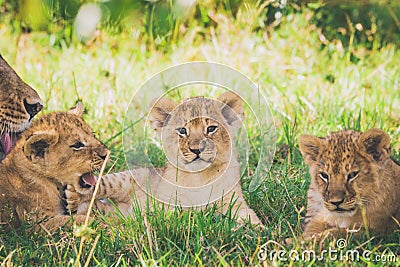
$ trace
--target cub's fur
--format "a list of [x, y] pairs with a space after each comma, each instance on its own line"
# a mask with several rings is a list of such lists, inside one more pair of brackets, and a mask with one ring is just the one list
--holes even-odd
[[[249, 217], [253, 223], [260, 223], [259, 219], [253, 210], [246, 204], [241, 187], [240, 178], [240, 167], [237, 161], [233, 143], [233, 139], [239, 128], [244, 114], [243, 103], [240, 97], [233, 93], [229, 92], [223, 94], [216, 100], [199, 97], [186, 99], [180, 105], [167, 98], [162, 98], [156, 102], [149, 114], [150, 121], [156, 131], [162, 139], [163, 146], [168, 160], [167, 166], [160, 168], [141, 168], [104, 176], [97, 198], [110, 197], [115, 204], [122, 210], [120, 204], [131, 209], [131, 195], [134, 194], [144, 208], [147, 196], [144, 190], [149, 182], [152, 195], [158, 200], [169, 203], [181, 205], [185, 207], [206, 205], [210, 200], [219, 200], [225, 211], [232, 197], [234, 201], [233, 210], [238, 208], [238, 216], [243, 219]], [[67, 200], [73, 202], [69, 205], [78, 209], [78, 214], [85, 214], [87, 206], [87, 202], [91, 195], [80, 188], [76, 188], [67, 192]], [[178, 203], [174, 202], [178, 194]], [[224, 204], [220, 201], [223, 196]], [[132, 174], [136, 179], [132, 179]], [[130, 212], [125, 209], [125, 213]]]
[[[83, 112], [83, 106], [79, 105], [67, 112], [56, 112], [42, 117], [33, 123], [31, 127], [24, 132], [19, 140], [0, 166], [0, 221], [1, 227], [6, 230], [19, 227], [23, 221], [29, 221], [38, 222], [50, 231], [67, 223], [71, 218], [66, 211], [60, 192], [68, 183], [78, 187], [81, 178], [100, 168], [108, 152], [107, 148], [94, 137], [92, 129], [86, 125], [81, 116]], [[77, 215], [73, 219], [80, 224], [84, 221], [85, 216]]]
[[28, 128], [32, 119], [42, 108], [42, 102], [36, 91], [24, 82], [22, 80], [0, 55], [0, 161], [2, 161], [14, 145], [16, 141], [18, 134], [22, 132]]
[[362, 133], [350, 130], [334, 133], [324, 138], [320, 138], [308, 135], [304, 135], [299, 138], [299, 147], [306, 163], [309, 167], [311, 182], [308, 194], [308, 206], [303, 237], [308, 238], [317, 236], [327, 230], [331, 232], [344, 231], [348, 229], [367, 228], [372, 232], [385, 234], [399, 228], [400, 214], [400, 166], [391, 159], [390, 138], [384, 131], [377, 129], [372, 129]]

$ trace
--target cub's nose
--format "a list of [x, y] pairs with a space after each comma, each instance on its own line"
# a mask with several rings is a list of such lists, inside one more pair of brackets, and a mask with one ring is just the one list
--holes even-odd
[[195, 154], [198, 155], [201, 153], [200, 149], [195, 149], [189, 148], [190, 151]]
[[329, 202], [337, 207], [340, 207], [338, 206], [344, 202], [344, 199], [339, 199], [341, 200], [333, 200], [332, 202], [332, 200]]
[[96, 152], [97, 152], [98, 156], [103, 160], [105, 160], [107, 156], [109, 150], [107, 149], [105, 145], [101, 146], [103, 147], [98, 148]]
[[43, 106], [41, 101], [36, 99], [36, 100], [32, 102], [31, 103], [29, 99], [24, 99], [24, 106], [27, 112], [30, 116], [30, 121], [41, 109], [42, 111]]

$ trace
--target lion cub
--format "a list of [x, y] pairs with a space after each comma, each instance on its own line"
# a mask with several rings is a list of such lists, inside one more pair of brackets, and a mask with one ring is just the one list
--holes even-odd
[[[229, 201], [233, 199], [233, 210], [238, 209], [238, 217], [242, 219], [250, 218], [252, 223], [260, 223], [259, 219], [253, 210], [246, 204], [243, 194], [240, 181], [240, 166], [237, 160], [233, 140], [237, 133], [244, 115], [243, 103], [240, 97], [231, 92], [226, 92], [216, 100], [200, 97], [185, 99], [179, 105], [168, 98], [162, 98], [157, 101], [152, 108], [149, 115], [150, 123], [161, 139], [168, 161], [167, 166], [159, 168], [139, 168], [104, 176], [97, 198], [111, 197], [123, 213], [128, 213], [131, 208], [132, 196], [135, 195], [142, 207], [146, 205], [147, 195], [144, 189], [150, 185], [148, 191], [157, 200], [174, 205], [175, 204], [185, 207], [198, 207], [206, 205], [210, 201], [218, 201], [222, 206], [222, 210], [227, 210]], [[79, 214], [85, 214], [91, 194], [91, 190], [86, 192], [81, 188], [70, 188], [67, 192], [67, 200], [71, 207], [75, 206]], [[98, 201], [105, 213], [114, 209]], [[176, 195], [179, 199], [174, 203]]]
[[375, 233], [385, 234], [399, 228], [400, 214], [400, 166], [391, 159], [390, 138], [384, 131], [377, 129], [372, 129], [362, 133], [350, 130], [337, 132], [323, 138], [307, 135], [300, 136], [299, 141], [300, 150], [309, 169], [311, 180], [308, 195], [308, 204], [303, 237], [308, 238], [321, 234], [326, 230], [336, 233], [348, 229], [366, 228]]
[[[30, 221], [37, 222], [50, 231], [66, 224], [72, 218], [68, 215], [60, 193], [65, 185], [70, 184], [77, 186], [84, 181], [93, 183], [94, 179], [93, 172], [99, 169], [102, 165], [108, 152], [107, 148], [94, 137], [92, 129], [86, 125], [81, 116], [83, 112], [83, 105], [79, 104], [68, 112], [55, 112], [42, 117], [33, 123], [31, 127], [24, 132], [10, 153], [4, 160], [0, 166], [0, 213], [1, 227], [5, 230], [19, 227], [23, 221]], [[83, 223], [85, 216], [78, 215], [73, 218], [77, 223]]]

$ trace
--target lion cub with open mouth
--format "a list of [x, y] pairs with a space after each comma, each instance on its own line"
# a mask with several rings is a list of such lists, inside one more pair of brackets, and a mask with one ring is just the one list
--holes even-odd
[[[85, 182], [94, 183], [94, 177], [93, 172], [100, 169], [108, 152], [107, 148], [98, 140], [94, 137], [93, 130], [87, 126], [81, 117], [84, 107], [79, 103], [76, 107], [67, 112], [57, 112], [46, 115], [33, 122], [30, 128], [23, 133], [13, 149], [0, 165], [0, 211], [1, 229], [8, 230], [12, 228], [18, 228], [25, 220], [39, 223], [48, 230], [52, 231], [68, 223], [71, 219], [67, 212], [61, 192], [68, 183], [77, 186]], [[84, 223], [85, 215], [77, 215], [72, 218], [76, 223]]]
[[[200, 207], [216, 201], [220, 204], [223, 211], [227, 211], [231, 198], [233, 202], [233, 211], [238, 211], [238, 217], [242, 219], [250, 218], [252, 223], [261, 223], [255, 212], [246, 203], [243, 194], [240, 181], [240, 166], [236, 157], [234, 139], [241, 125], [244, 114], [243, 102], [241, 98], [232, 92], [226, 92], [216, 100], [200, 97], [196, 97], [183, 100], [179, 105], [170, 99], [163, 97], [156, 102], [150, 111], [149, 118], [151, 124], [161, 139], [168, 162], [166, 167], [156, 168], [139, 168], [103, 176], [97, 200], [106, 197], [110, 198], [125, 215], [131, 211], [132, 196], [135, 195], [142, 207], [146, 207], [147, 193], [162, 202], [183, 207]], [[82, 187], [74, 188], [69, 187], [67, 191], [67, 199], [70, 208], [75, 207], [78, 214], [83, 214], [87, 211], [88, 201], [92, 195], [93, 189], [86, 190]], [[102, 207], [101, 212], [106, 213], [114, 209], [111, 205], [106, 205], [100, 201], [96, 201]]]
[[300, 136], [299, 141], [300, 150], [309, 169], [311, 180], [308, 195], [308, 203], [303, 238], [317, 237], [326, 230], [335, 233], [349, 229], [359, 229], [367, 228], [373, 232], [385, 234], [399, 228], [400, 214], [400, 166], [390, 158], [391, 153], [389, 136], [383, 131], [378, 129], [372, 129], [362, 133], [350, 130], [337, 132], [323, 138], [307, 135]]

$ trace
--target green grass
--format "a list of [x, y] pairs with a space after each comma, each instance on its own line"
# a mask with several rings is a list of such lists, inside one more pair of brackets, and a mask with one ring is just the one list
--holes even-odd
[[[265, 224], [265, 229], [258, 229], [248, 224], [240, 225], [235, 222], [233, 214], [220, 215], [211, 207], [203, 211], [166, 211], [160, 208], [148, 213], [145, 218], [136, 209], [133, 217], [103, 232], [97, 232], [84, 243], [80, 262], [83, 266], [88, 257], [90, 266], [170, 265], [174, 266], [191, 265], [207, 266], [258, 265], [257, 254], [261, 246], [271, 240], [277, 242], [268, 244], [268, 249], [278, 249], [287, 237], [298, 238], [301, 233], [300, 224], [305, 213], [306, 196], [309, 179], [307, 169], [297, 150], [297, 137], [304, 133], [323, 136], [332, 131], [350, 128], [362, 130], [378, 127], [390, 133], [394, 150], [400, 149], [400, 50], [392, 43], [378, 50], [365, 50], [361, 47], [353, 47], [350, 51], [333, 42], [322, 48], [317, 31], [310, 23], [307, 12], [287, 17], [277, 30], [269, 32], [252, 32], [249, 27], [255, 19], [251, 9], [246, 13], [238, 13], [236, 21], [222, 14], [217, 28], [205, 29], [188, 28], [184, 37], [166, 54], [156, 51], [148, 52], [136, 37], [125, 32], [115, 37], [101, 32], [101, 38], [89, 46], [74, 44], [62, 49], [50, 46], [51, 37], [44, 33], [15, 35], [7, 24], [0, 24], [0, 41], [0, 51], [21, 76], [39, 92], [45, 103], [45, 112], [68, 109], [80, 98], [89, 109], [85, 119], [94, 129], [101, 140], [106, 141], [112, 152], [113, 171], [126, 170], [121, 137], [125, 111], [132, 96], [144, 81], [165, 68], [185, 61], [206, 60], [223, 63], [240, 70], [258, 84], [267, 97], [277, 128], [277, 146], [288, 144], [289, 156], [277, 159], [259, 189], [249, 196], [249, 202]], [[76, 266], [81, 237], [67, 230], [51, 235], [23, 233], [1, 234], [0, 260], [5, 265]], [[397, 232], [385, 238], [348, 237], [348, 249], [372, 250], [375, 255], [392, 252], [400, 255], [400, 234]], [[285, 248], [303, 251], [311, 248], [317, 251], [330, 247], [334, 249], [335, 240], [328, 240], [323, 244], [302, 245], [298, 242]], [[321, 265], [365, 266], [365, 262], [340, 261], [335, 263], [326, 259], [315, 263]], [[154, 161], [161, 165], [164, 160], [156, 146], [150, 146]], [[249, 138], [252, 143], [258, 143], [257, 135], [250, 134]], [[351, 60], [352, 53], [361, 59], [356, 63]], [[147, 105], [137, 107], [139, 113], [147, 110]], [[277, 265], [288, 265], [290, 261], [277, 261]], [[245, 189], [250, 181], [244, 176], [243, 182]], [[294, 262], [295, 267], [312, 263]], [[375, 262], [376, 266], [387, 266], [386, 262]], [[88, 256], [93, 248], [93, 257]], [[269, 259], [266, 266], [272, 263]]]

